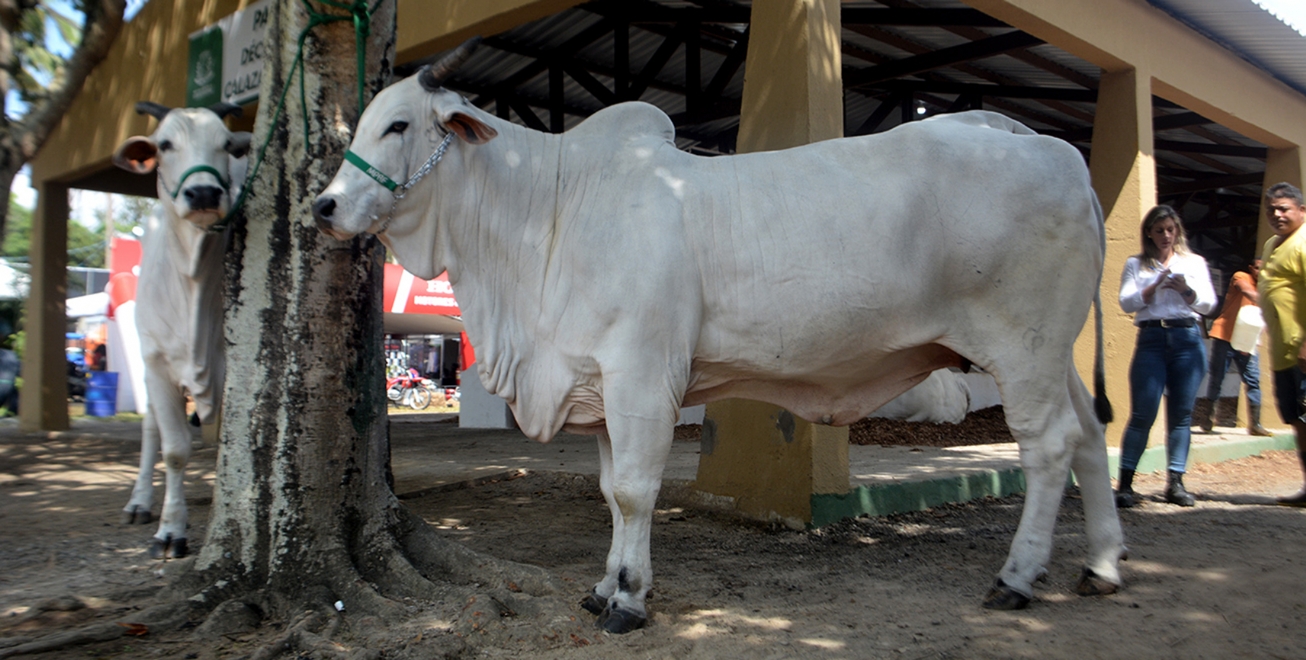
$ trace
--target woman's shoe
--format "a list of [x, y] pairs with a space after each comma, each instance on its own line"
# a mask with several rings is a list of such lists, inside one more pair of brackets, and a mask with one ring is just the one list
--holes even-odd
[[1168, 481], [1165, 493], [1165, 498], [1167, 502], [1183, 507], [1191, 507], [1195, 505], [1195, 498], [1189, 493], [1185, 489], [1182, 482], [1183, 473], [1172, 470], [1168, 472]]
[[1306, 489], [1294, 495], [1276, 498], [1276, 503], [1282, 506], [1299, 507], [1306, 507]]
[[1135, 493], [1130, 489], [1125, 489], [1123, 490], [1117, 490], [1115, 494], [1115, 502], [1118, 509], [1132, 508], [1136, 504]]

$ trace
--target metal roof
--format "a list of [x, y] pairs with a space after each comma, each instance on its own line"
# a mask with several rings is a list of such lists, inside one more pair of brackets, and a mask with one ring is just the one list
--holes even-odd
[[1252, 0], [1147, 0], [1150, 4], [1158, 8], [1257, 67], [1267, 72], [1302, 94], [1306, 94], [1306, 37]]
[[[667, 111], [676, 127], [678, 147], [705, 155], [735, 152], [751, 2], [727, 0], [595, 0], [497, 35], [488, 35], [482, 48], [447, 83], [482, 108], [518, 123], [553, 132], [570, 128], [608, 104], [639, 99]], [[1089, 156], [1100, 68], [954, 0], [863, 0], [841, 3], [845, 135], [873, 134], [930, 114], [980, 108], [1004, 113], [1040, 132], [1064, 138]], [[1161, 199], [1182, 209], [1195, 248], [1218, 268], [1242, 267], [1254, 251], [1266, 146], [1163, 99], [1154, 98], [1154, 142]], [[1306, 39], [1250, 0], [1147, 0], [1157, 7], [1306, 95]], [[399, 73], [413, 70], [424, 61], [404, 63]]]

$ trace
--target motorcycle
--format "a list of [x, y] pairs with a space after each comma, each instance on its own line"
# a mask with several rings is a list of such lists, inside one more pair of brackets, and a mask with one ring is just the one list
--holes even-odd
[[415, 410], [424, 410], [431, 404], [431, 391], [426, 384], [430, 380], [417, 376], [401, 375], [387, 379], [387, 398], [390, 404], [401, 406], [407, 406]]

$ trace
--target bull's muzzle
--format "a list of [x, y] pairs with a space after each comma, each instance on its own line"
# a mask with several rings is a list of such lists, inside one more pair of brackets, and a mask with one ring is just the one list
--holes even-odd
[[316, 224], [319, 229], [324, 232], [329, 232], [333, 229], [332, 220], [337, 205], [334, 199], [327, 195], [321, 195], [316, 199], [312, 205], [312, 209]]

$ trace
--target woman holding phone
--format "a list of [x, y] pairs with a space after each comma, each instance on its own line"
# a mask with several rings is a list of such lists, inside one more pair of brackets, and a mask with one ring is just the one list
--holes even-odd
[[1180, 506], [1193, 506], [1195, 502], [1182, 483], [1190, 444], [1192, 412], [1206, 363], [1206, 352], [1200, 325], [1201, 316], [1213, 308], [1216, 298], [1205, 259], [1189, 250], [1180, 217], [1172, 207], [1160, 204], [1149, 211], [1141, 225], [1142, 253], [1128, 258], [1122, 274], [1119, 301], [1124, 312], [1133, 314], [1138, 333], [1129, 375], [1131, 411], [1121, 444], [1120, 470], [1116, 499], [1117, 508], [1130, 508], [1137, 502], [1131, 484], [1138, 463], [1148, 443], [1148, 435], [1155, 420], [1162, 395], [1167, 392], [1167, 441], [1168, 479], [1164, 500]]

